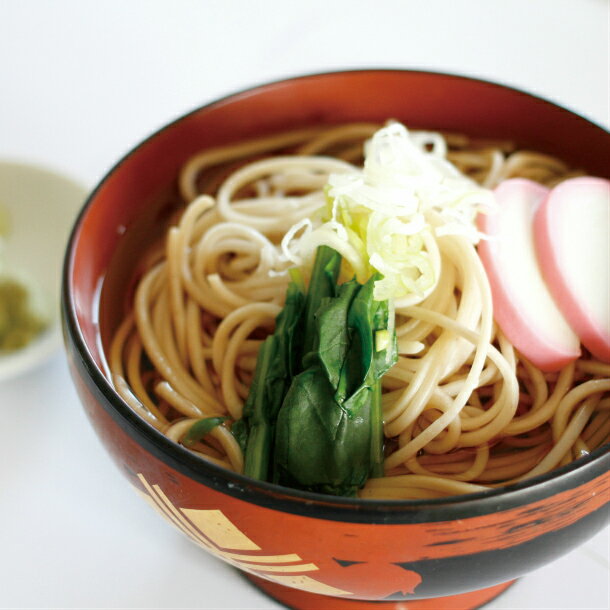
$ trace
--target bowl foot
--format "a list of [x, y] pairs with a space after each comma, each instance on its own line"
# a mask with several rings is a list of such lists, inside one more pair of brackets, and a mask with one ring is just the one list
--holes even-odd
[[460, 610], [472, 610], [480, 607], [495, 598], [516, 581], [514, 580], [487, 588], [451, 596], [417, 600], [391, 601], [366, 601], [332, 597], [307, 592], [278, 584], [246, 573], [245, 576], [258, 588], [277, 601], [294, 610]]

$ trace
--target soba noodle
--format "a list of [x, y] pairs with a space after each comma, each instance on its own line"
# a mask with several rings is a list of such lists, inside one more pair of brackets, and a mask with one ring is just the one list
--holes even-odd
[[[142, 261], [135, 299], [115, 333], [108, 356], [113, 383], [126, 402], [145, 420], [179, 444], [193, 425], [204, 417], [227, 416], [230, 422], [239, 419], [255, 368], [257, 351], [282, 307], [289, 278], [280, 243], [288, 230], [324, 205], [323, 188], [330, 174], [349, 170], [363, 161], [363, 142], [381, 126], [363, 123], [327, 128], [300, 130], [206, 151], [189, 159], [177, 180], [186, 205], [160, 248], [152, 249]], [[473, 244], [460, 235], [444, 235], [434, 240], [441, 275], [435, 289], [421, 302], [396, 304], [396, 329], [400, 354], [397, 364], [383, 377], [383, 411], [386, 440], [385, 477], [370, 479], [360, 492], [362, 498], [428, 498], [473, 492], [526, 479], [577, 459], [608, 441], [610, 434], [610, 366], [586, 356], [557, 373], [543, 373], [516, 352], [494, 323], [489, 283]], [[458, 134], [413, 133], [413, 137], [449, 160], [464, 174], [489, 189], [509, 177], [526, 177], [550, 186], [574, 174], [562, 161], [540, 153], [515, 150], [511, 143], [477, 140]], [[226, 426], [218, 426], [189, 448], [207, 460], [238, 472], [244, 467], [240, 447]], [[432, 211], [425, 218], [432, 227], [440, 221]], [[346, 245], [332, 244], [340, 253]]]

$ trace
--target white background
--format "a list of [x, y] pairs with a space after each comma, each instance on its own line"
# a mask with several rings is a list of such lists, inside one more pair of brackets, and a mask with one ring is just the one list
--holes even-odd
[[[238, 89], [284, 76], [343, 68], [372, 67], [425, 68], [491, 79], [536, 93], [609, 126], [608, 0], [484, 0], [266, 1], [0, 0], [0, 157], [33, 161], [55, 168], [92, 187], [123, 154], [152, 131], [190, 109]], [[0, 608], [279, 608], [229, 568], [208, 556], [169, 527], [134, 494], [107, 457], [85, 419], [68, 376], [61, 351], [32, 374], [0, 384]], [[563, 558], [527, 576], [487, 607], [502, 609], [609, 608], [607, 530]]]

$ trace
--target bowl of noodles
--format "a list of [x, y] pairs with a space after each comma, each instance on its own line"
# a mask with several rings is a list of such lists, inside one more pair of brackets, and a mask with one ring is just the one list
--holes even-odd
[[171, 123], [137, 146], [108, 173], [89, 198], [73, 230], [65, 259], [62, 301], [66, 346], [73, 379], [90, 421], [123, 475], [148, 504], [200, 547], [242, 570], [257, 586], [292, 608], [365, 608], [379, 601], [416, 608], [477, 607], [496, 596], [518, 577], [569, 551], [607, 524], [610, 417], [609, 367], [604, 351], [581, 346], [575, 356], [541, 364], [497, 323], [489, 278], [478, 252], [483, 236], [476, 219], [506, 181], [525, 180], [551, 190], [584, 174], [607, 180], [610, 137], [604, 129], [556, 105], [508, 87], [453, 75], [401, 70], [366, 70], [306, 76], [263, 85], [208, 104]]

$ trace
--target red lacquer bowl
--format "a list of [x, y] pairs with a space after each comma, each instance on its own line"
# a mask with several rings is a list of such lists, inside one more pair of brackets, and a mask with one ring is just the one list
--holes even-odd
[[513, 89], [468, 78], [424, 72], [367, 70], [307, 76], [264, 85], [209, 104], [170, 124], [136, 147], [109, 172], [88, 200], [73, 231], [65, 262], [63, 308], [66, 345], [73, 378], [89, 418], [118, 467], [145, 501], [202, 548], [247, 572], [260, 587], [289, 606], [299, 608], [380, 608], [399, 607], [407, 599], [409, 609], [477, 607], [495, 596], [515, 578], [564, 554], [602, 528], [608, 519], [610, 452], [608, 446], [554, 472], [517, 485], [473, 495], [426, 501], [365, 501], [316, 495], [257, 482], [210, 465], [164, 437], [133, 413], [113, 389], [106, 373], [101, 345], [116, 324], [119, 303], [142, 244], [155, 228], [155, 218], [166, 213], [164, 202], [170, 200], [179, 166], [192, 154], [208, 147], [298, 126], [396, 118], [409, 126], [459, 131], [475, 136], [512, 139], [523, 146], [554, 154], [596, 175], [609, 177], [610, 137], [605, 130], [551, 103]]

